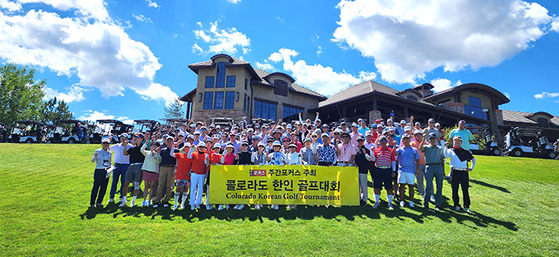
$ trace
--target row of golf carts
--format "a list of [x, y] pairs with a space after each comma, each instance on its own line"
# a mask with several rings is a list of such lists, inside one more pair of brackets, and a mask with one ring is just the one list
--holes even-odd
[[496, 143], [494, 137], [490, 132], [489, 128], [485, 127], [470, 127], [469, 129], [474, 136], [474, 143], [470, 144], [470, 150], [476, 154], [481, 154], [499, 156], [503, 154], [505, 155], [519, 157], [523, 156], [545, 158], [553, 159], [557, 157], [558, 151], [558, 142], [553, 146], [545, 135], [541, 129], [533, 128], [524, 128], [514, 127], [506, 134], [504, 142], [504, 147], [502, 148]]
[[112, 143], [118, 143], [118, 135], [131, 132], [144, 132], [148, 130], [155, 130], [159, 126], [159, 122], [152, 120], [135, 120], [133, 125], [127, 124], [117, 120], [107, 119], [97, 120], [96, 122], [88, 124], [80, 120], [61, 120], [57, 121], [53, 124], [46, 124], [36, 121], [24, 120], [18, 121], [12, 126], [8, 126], [0, 123], [0, 142], [25, 143], [66, 143], [70, 144], [77, 143], [100, 143], [102, 139], [111, 137]]

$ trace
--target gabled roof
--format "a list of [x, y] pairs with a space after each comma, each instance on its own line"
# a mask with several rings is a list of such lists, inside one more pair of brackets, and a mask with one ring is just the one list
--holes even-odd
[[383, 85], [370, 80], [359, 84], [357, 84], [341, 91], [331, 96], [327, 99], [319, 103], [319, 108], [344, 101], [367, 94], [375, 92], [391, 95], [397, 96], [398, 91], [389, 87]]
[[[323, 100], [327, 99], [325, 96], [316, 92], [299, 85], [294, 83], [292, 83], [290, 87], [291, 91], [299, 93], [308, 95], [319, 98], [319, 100]], [[264, 78], [268, 78], [273, 74], [281, 74], [290, 78], [290, 76], [286, 74], [277, 72], [275, 73], [270, 73], [264, 70], [259, 69], [255, 68], [256, 73], [260, 76], [261, 79], [260, 84], [268, 86], [275, 87], [274, 83], [270, 83], [267, 79]], [[293, 81], [295, 81], [294, 78]]]
[[296, 80], [292, 78], [292, 77], [287, 74], [280, 72], [272, 72], [274, 73], [270, 73], [264, 77], [263, 78], [267, 80], [273, 75], [279, 75], [285, 77], [292, 83], [296, 82], [294, 81]]
[[538, 123], [526, 117], [531, 113], [520, 112], [516, 111], [502, 110], [503, 117], [503, 121], [506, 122], [512, 122], [523, 123], [532, 124], [536, 124]]
[[452, 94], [455, 92], [464, 90], [469, 89], [477, 89], [485, 91], [492, 94], [496, 96], [498, 100], [500, 100], [497, 104], [502, 105], [511, 101], [503, 94], [499, 91], [491, 87], [484, 84], [476, 83], [466, 83], [468, 84], [463, 84], [459, 86], [453, 87], [449, 89], [444, 90], [432, 95], [423, 98], [427, 101], [431, 101], [432, 102], [441, 97], [444, 97]]

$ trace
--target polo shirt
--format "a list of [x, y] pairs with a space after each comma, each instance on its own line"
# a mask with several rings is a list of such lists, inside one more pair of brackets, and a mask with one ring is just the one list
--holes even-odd
[[129, 158], [130, 163], [143, 163], [145, 158], [145, 157], [141, 152], [141, 146], [131, 146], [127, 151]]
[[189, 180], [190, 178], [190, 172], [192, 165], [192, 159], [188, 159], [187, 157], [187, 153], [175, 153], [175, 157], [177, 161], [177, 166], [175, 175], [176, 179], [185, 180]]
[[442, 159], [444, 159], [443, 151], [442, 147], [437, 145], [433, 146], [429, 145], [424, 145], [423, 150], [426, 164], [427, 163], [440, 163]]
[[453, 137], [457, 135], [462, 137], [462, 142], [461, 147], [466, 150], [470, 150], [470, 143], [469, 141], [474, 139], [472, 133], [468, 130], [467, 129], [461, 130], [457, 128], [457, 129], [452, 130], [449, 135], [449, 140], [452, 141]]
[[420, 165], [425, 165], [426, 163], [424, 153], [425, 152], [419, 151], [419, 149], [421, 142], [414, 141], [410, 143], [411, 146], [417, 150], [418, 150], [419, 157], [420, 161]]
[[348, 162], [351, 160], [351, 156], [354, 155], [356, 155], [356, 146], [350, 143], [346, 145], [342, 143], [341, 142], [338, 146], [340, 153], [338, 156], [338, 162]]
[[392, 161], [395, 161], [395, 156], [393, 152], [393, 150], [388, 147], [387, 148], [377, 147], [373, 152], [374, 155], [376, 160], [374, 165], [378, 167], [382, 166], [387, 167], [391, 167], [392, 165]]
[[419, 155], [417, 149], [414, 148], [410, 146], [408, 147], [403, 147], [397, 148], [396, 152], [398, 153], [398, 160], [399, 170], [403, 172], [410, 173], [415, 173], [416, 169], [415, 160], [419, 160]]
[[[123, 153], [124, 147], [121, 143], [110, 146], [110, 151], [114, 152], [113, 159], [114, 163], [117, 164], [130, 164], [130, 156], [128, 155], [124, 155]], [[129, 143], [127, 146], [127, 150], [130, 149], [131, 145]]]
[[170, 155], [171, 148], [167, 147], [165, 148], [163, 148], [160, 153], [162, 159], [161, 160], [160, 164], [161, 166], [174, 165], [176, 164], [176, 159], [171, 156]]
[[192, 164], [191, 168], [192, 172], [199, 175], [203, 175], [206, 174], [206, 166], [205, 162], [206, 154], [201, 154], [197, 151], [192, 153], [191, 154]]

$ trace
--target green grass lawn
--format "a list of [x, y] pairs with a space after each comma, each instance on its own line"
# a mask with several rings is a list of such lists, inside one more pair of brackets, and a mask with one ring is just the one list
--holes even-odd
[[[94, 165], [89, 161], [96, 145], [48, 145], [0, 144], [0, 256], [39, 255], [69, 256], [73, 255], [120, 256], [146, 255], [261, 256], [407, 256], [475, 256], [482, 255], [505, 256], [559, 256], [559, 212], [557, 196], [559, 189], [559, 161], [553, 160], [506, 157], [476, 156], [478, 165], [471, 176], [472, 213], [456, 212], [449, 207], [451, 192], [450, 183], [444, 182], [445, 205], [441, 212], [423, 210], [416, 193], [416, 208], [395, 208], [394, 212], [386, 210], [386, 195], [383, 191], [381, 208], [374, 210], [371, 205], [365, 207], [313, 208], [300, 207], [296, 210], [260, 210], [197, 211], [144, 208], [119, 208], [114, 204], [101, 209], [89, 209], [89, 198], [93, 180]], [[370, 187], [369, 198], [374, 198]]]

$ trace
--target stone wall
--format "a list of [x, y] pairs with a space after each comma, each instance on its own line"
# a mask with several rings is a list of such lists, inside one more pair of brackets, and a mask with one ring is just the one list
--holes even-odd
[[205, 122], [210, 125], [212, 117], [213, 118], [232, 118], [237, 123], [242, 120], [242, 117], [247, 117], [248, 120], [248, 116], [246, 112], [242, 110], [228, 109], [221, 109], [219, 110], [196, 110], [192, 112], [192, 119], [195, 121], [200, 121]]
[[444, 103], [443, 108], [460, 113], [464, 113], [464, 104], [460, 103], [453, 103], [449, 104], [445, 104]]
[[375, 120], [380, 119], [381, 117], [381, 111], [377, 110], [373, 110], [369, 112], [369, 124], [367, 125], [373, 124]]
[[500, 110], [496, 109], [495, 111], [494, 109], [495, 119], [496, 117], [496, 122], [498, 126], [502, 126], [504, 125], [503, 116], [502, 110]]

